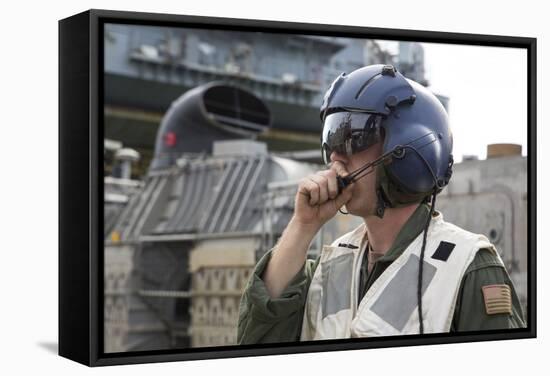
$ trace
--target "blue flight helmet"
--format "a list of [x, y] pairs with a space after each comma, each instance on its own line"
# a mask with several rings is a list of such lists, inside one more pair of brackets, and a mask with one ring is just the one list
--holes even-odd
[[391, 155], [390, 159], [376, 166], [378, 203], [376, 212], [379, 217], [383, 216], [385, 207], [396, 207], [428, 199], [441, 191], [451, 178], [453, 161], [452, 150], [452, 134], [449, 127], [447, 114], [443, 106], [434, 94], [418, 83], [403, 76], [391, 65], [367, 65], [348, 74], [343, 73], [335, 79], [325, 94], [320, 111], [320, 116], [323, 123], [322, 144], [322, 152], [325, 163], [330, 163], [330, 154], [334, 151], [348, 156], [364, 150], [383, 139], [383, 148], [382, 155]]

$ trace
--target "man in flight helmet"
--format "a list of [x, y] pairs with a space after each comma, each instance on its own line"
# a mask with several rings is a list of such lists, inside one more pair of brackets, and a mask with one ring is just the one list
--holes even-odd
[[445, 110], [437, 98], [422, 86], [404, 77], [391, 66], [374, 65], [355, 71], [349, 77], [344, 73], [335, 80], [325, 95], [321, 109], [321, 119], [324, 125], [322, 136], [322, 150], [325, 163], [329, 163], [333, 152], [347, 157], [367, 149], [383, 139], [382, 155], [389, 155], [383, 168], [378, 169], [379, 176], [376, 189], [379, 198], [377, 204], [377, 215], [382, 218], [385, 206], [394, 207], [417, 202], [435, 191], [439, 192], [448, 183], [452, 173], [452, 138]]
[[[423, 86], [403, 76], [392, 65], [370, 65], [337, 77], [326, 92], [320, 111], [322, 124], [321, 147], [323, 158], [329, 168], [306, 177], [300, 182], [295, 200], [294, 214], [277, 244], [260, 259], [241, 299], [237, 341], [241, 343], [273, 342], [448, 332], [525, 327], [523, 313], [512, 282], [496, 249], [484, 235], [471, 233], [443, 220], [443, 214], [435, 210], [436, 198], [452, 177], [452, 137], [445, 110], [436, 97]], [[363, 224], [324, 247], [316, 260], [308, 260], [306, 256], [310, 243], [322, 226], [339, 211], [362, 217]]]

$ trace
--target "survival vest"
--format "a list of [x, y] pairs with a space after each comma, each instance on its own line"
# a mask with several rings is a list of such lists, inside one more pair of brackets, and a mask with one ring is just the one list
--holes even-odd
[[[392, 262], [370, 287], [357, 307], [361, 261], [366, 247], [366, 227], [364, 223], [352, 231], [340, 237], [329, 246], [324, 246], [308, 292], [302, 325], [301, 340], [309, 340], [415, 334], [419, 334], [419, 320], [417, 304], [418, 273], [423, 232], [415, 238], [397, 259]], [[423, 266], [422, 301], [424, 333], [449, 332], [461, 282], [465, 272], [479, 249], [488, 248], [493, 252], [502, 265], [502, 260], [495, 248], [484, 235], [472, 233], [444, 221], [442, 213], [434, 212], [428, 231]]]

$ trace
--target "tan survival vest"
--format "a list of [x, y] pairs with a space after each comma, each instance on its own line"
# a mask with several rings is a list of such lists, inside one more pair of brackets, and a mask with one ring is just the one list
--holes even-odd
[[[423, 232], [415, 238], [397, 259], [393, 261], [371, 286], [357, 306], [360, 270], [361, 262], [366, 245], [366, 227], [363, 223], [353, 231], [337, 239], [332, 245], [323, 247], [318, 265], [309, 288], [302, 326], [301, 341], [310, 340], [414, 334], [419, 334], [419, 321], [417, 303], [417, 290], [418, 272]], [[422, 301], [424, 333], [449, 332], [461, 281], [467, 268], [473, 260], [478, 250], [484, 247], [492, 250], [502, 264], [502, 261], [495, 248], [484, 235], [472, 233], [444, 221], [442, 213], [436, 212], [429, 227], [423, 266]]]

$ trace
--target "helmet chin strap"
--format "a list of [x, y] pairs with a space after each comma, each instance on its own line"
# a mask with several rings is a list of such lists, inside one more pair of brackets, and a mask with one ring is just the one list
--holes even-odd
[[391, 207], [391, 203], [387, 199], [381, 187], [379, 185], [376, 189], [377, 202], [376, 203], [376, 216], [382, 219], [384, 215], [385, 211], [386, 208]]

